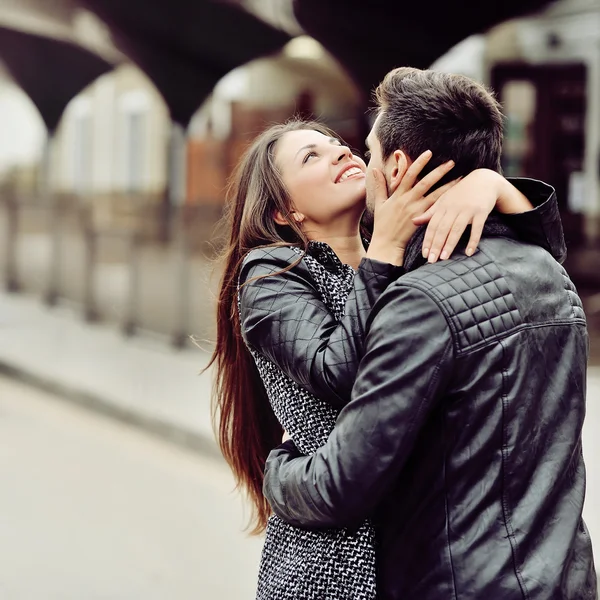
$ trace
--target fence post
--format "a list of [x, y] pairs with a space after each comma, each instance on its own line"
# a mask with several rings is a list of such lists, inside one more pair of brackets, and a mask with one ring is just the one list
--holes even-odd
[[133, 336], [136, 332], [139, 326], [138, 310], [140, 297], [141, 273], [140, 275], [141, 259], [141, 252], [142, 236], [136, 227], [130, 234], [129, 243], [129, 293], [126, 306], [126, 311], [122, 329], [124, 334], [128, 336]]
[[81, 207], [82, 215], [82, 221], [84, 240], [84, 249], [85, 255], [84, 259], [83, 306], [84, 319], [88, 322], [93, 322], [98, 321], [100, 317], [96, 302], [95, 293], [95, 277], [97, 262], [97, 250], [98, 234], [95, 230], [93, 216], [93, 211], [90, 205]]
[[54, 140], [54, 134], [53, 130], [48, 130], [42, 157], [39, 184], [39, 195], [42, 205], [48, 207], [49, 222], [50, 250], [48, 272], [49, 276], [46, 291], [44, 295], [44, 301], [51, 306], [58, 302], [60, 281], [61, 235], [61, 212], [62, 206], [59, 198], [51, 191], [51, 171]]
[[6, 258], [4, 278], [5, 278], [5, 289], [10, 292], [18, 292], [21, 288], [18, 275], [18, 258], [17, 253], [19, 222], [19, 206], [13, 189], [6, 187], [4, 191], [4, 200], [6, 219]]
[[190, 314], [191, 308], [190, 287], [190, 259], [189, 224], [186, 219], [187, 211], [185, 206], [180, 206], [177, 222], [177, 229], [175, 233], [176, 287], [176, 295], [174, 321], [174, 327], [172, 337], [172, 344], [177, 348], [185, 348], [190, 335]]
[[61, 251], [62, 247], [61, 240], [61, 216], [62, 208], [60, 200], [55, 194], [49, 200], [49, 212], [50, 216], [49, 223], [50, 247], [50, 254], [48, 287], [44, 296], [44, 300], [49, 306], [53, 306], [57, 304], [59, 296], [61, 269]]

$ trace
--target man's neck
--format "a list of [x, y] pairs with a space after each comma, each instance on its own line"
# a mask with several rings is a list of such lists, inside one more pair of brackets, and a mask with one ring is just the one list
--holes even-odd
[[426, 230], [426, 226], [420, 226], [407, 244], [404, 259], [404, 268], [409, 271], [425, 264], [426, 260], [422, 255], [422, 246]]
[[[422, 247], [426, 229], [426, 226], [421, 226], [409, 241], [406, 248], [404, 263], [404, 267], [408, 271], [414, 270], [424, 265], [427, 261], [422, 255]], [[517, 237], [515, 233], [506, 224], [500, 215], [493, 213], [488, 216], [482, 234], [482, 238], [502, 236], [503, 237]], [[464, 254], [464, 250], [468, 239], [469, 233], [466, 231], [453, 252], [454, 257], [457, 253]]]

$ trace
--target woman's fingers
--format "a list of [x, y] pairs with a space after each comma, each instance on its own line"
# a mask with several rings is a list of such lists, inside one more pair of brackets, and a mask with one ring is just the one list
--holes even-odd
[[456, 212], [444, 211], [443, 215], [434, 225], [433, 218], [427, 229], [432, 228], [432, 233], [431, 242], [429, 246], [429, 252], [427, 258], [430, 263], [436, 262], [440, 256], [449, 234], [457, 219]]
[[453, 180], [438, 188], [426, 196], [431, 199], [434, 203], [441, 198], [444, 194], [452, 188], [459, 182], [461, 178], [456, 178], [458, 179]]
[[[436, 209], [435, 202], [433, 202], [431, 206], [422, 214], [412, 218], [412, 222], [417, 226], [425, 225], [429, 222], [435, 213]], [[427, 199], [431, 196], [426, 196]]]
[[425, 196], [431, 203], [429, 209], [423, 214], [413, 218], [414, 225], [423, 225], [429, 222], [436, 209], [435, 204], [442, 196], [459, 182], [461, 178], [458, 178], [449, 182]]
[[414, 186], [413, 191], [420, 196], [426, 195], [430, 189], [442, 179], [455, 165], [454, 161], [450, 160], [438, 166], [417, 183]]
[[429, 258], [430, 253], [433, 241], [439, 224], [445, 215], [445, 209], [441, 210], [434, 205], [433, 207], [433, 213], [429, 220], [429, 223], [426, 229], [425, 235], [422, 247], [422, 254], [424, 258]]
[[429, 222], [436, 210], [436, 202], [449, 190], [457, 184], [460, 178], [458, 178], [433, 191], [425, 197], [430, 201], [430, 206], [426, 212], [413, 218], [413, 223], [417, 226], [424, 225]]
[[429, 149], [417, 157], [407, 170], [402, 179], [398, 188], [399, 193], [402, 194], [408, 192], [415, 184], [419, 175], [428, 163], [432, 156], [432, 152]]
[[[465, 253], [470, 257], [475, 251], [481, 238], [486, 219], [486, 213], [480, 212], [473, 214], [445, 210], [436, 212], [431, 218], [423, 245], [423, 256], [427, 258], [429, 263], [435, 263], [438, 259], [445, 260], [449, 258], [469, 225], [471, 225], [471, 235]], [[435, 218], [439, 212], [439, 218]]]
[[373, 168], [371, 171], [367, 181], [368, 194], [373, 200], [372, 204], [375, 208], [385, 202], [388, 198], [387, 185], [383, 173], [377, 169]]
[[485, 223], [487, 218], [487, 214], [478, 214], [473, 217], [472, 223], [471, 234], [469, 241], [467, 245], [466, 252], [467, 256], [471, 256], [477, 248], [481, 238]]
[[[462, 213], [458, 213], [454, 222], [447, 233], [447, 236], [439, 255], [440, 260], [445, 260], [449, 258], [463, 235], [470, 222], [470, 218]], [[432, 246], [432, 252], [436, 252], [437, 249], [434, 242]], [[440, 239], [443, 239], [445, 232], [441, 230], [440, 235]]]

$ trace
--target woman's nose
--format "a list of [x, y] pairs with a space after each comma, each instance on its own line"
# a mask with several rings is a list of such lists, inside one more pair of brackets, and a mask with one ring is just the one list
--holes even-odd
[[349, 148], [345, 146], [340, 147], [342, 148], [336, 148], [335, 151], [336, 152], [335, 157], [334, 164], [337, 164], [343, 160], [343, 159], [348, 158], [352, 156], [352, 154]]

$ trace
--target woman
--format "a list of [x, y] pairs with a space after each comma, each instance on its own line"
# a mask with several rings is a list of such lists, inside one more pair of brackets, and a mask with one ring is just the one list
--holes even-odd
[[[255, 509], [254, 534], [267, 530], [261, 563], [257, 597], [262, 600], [309, 599], [375, 599], [375, 560], [373, 528], [367, 521], [356, 530], [306, 531], [292, 527], [272, 515], [262, 495], [262, 473], [268, 452], [280, 443], [284, 427], [300, 451], [309, 454], [325, 442], [339, 411], [348, 401], [361, 356], [365, 328], [370, 309], [388, 284], [399, 275], [396, 257], [416, 230], [410, 216], [424, 212], [437, 200], [428, 217], [439, 207], [457, 207], [463, 223], [475, 223], [469, 247], [474, 247], [481, 229], [475, 226], [483, 204], [489, 214], [499, 197], [504, 212], [524, 212], [532, 205], [500, 175], [490, 172], [471, 174], [450, 190], [451, 184], [425, 197], [426, 192], [452, 168], [452, 163], [442, 165], [412, 186], [430, 156], [423, 155], [414, 162], [389, 200], [382, 197], [376, 204], [374, 230], [367, 250], [359, 229], [365, 206], [365, 164], [331, 132], [317, 123], [294, 122], [269, 129], [254, 142], [237, 169], [230, 195], [229, 216], [230, 238], [225, 259], [225, 271], [219, 296], [217, 346], [212, 359], [217, 367], [214, 413], [220, 446], [238, 481], [251, 498]], [[427, 238], [449, 239], [444, 249], [451, 251], [456, 241], [449, 238], [452, 219]], [[302, 320], [288, 318], [301, 308]]]

